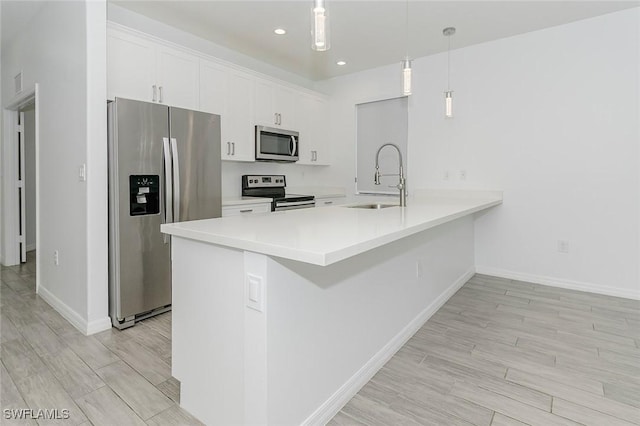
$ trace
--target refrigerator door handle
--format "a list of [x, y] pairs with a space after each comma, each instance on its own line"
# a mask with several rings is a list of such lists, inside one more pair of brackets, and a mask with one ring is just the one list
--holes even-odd
[[[163, 204], [164, 212], [164, 223], [173, 223], [173, 192], [171, 174], [172, 176], [172, 157], [170, 151], [170, 144], [168, 138], [164, 137], [163, 140], [163, 152], [164, 174], [164, 191], [165, 199]], [[163, 237], [165, 245], [169, 240], [169, 236], [165, 233]]]
[[171, 138], [171, 148], [173, 171], [173, 197], [174, 207], [173, 222], [180, 222], [180, 180], [179, 161], [177, 145], [177, 141], [176, 138]]

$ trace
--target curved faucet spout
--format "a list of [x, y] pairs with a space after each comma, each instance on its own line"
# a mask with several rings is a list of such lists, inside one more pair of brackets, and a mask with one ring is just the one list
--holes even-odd
[[398, 153], [399, 163], [399, 167], [402, 168], [403, 166], [403, 161], [401, 151], [399, 147], [395, 144], [391, 143], [387, 143], [380, 146], [376, 153], [375, 163], [376, 169], [379, 169], [379, 155], [382, 149], [388, 146], [395, 148]]
[[406, 180], [404, 175], [403, 166], [403, 161], [401, 151], [399, 147], [395, 144], [391, 143], [384, 144], [377, 150], [375, 160], [375, 167], [376, 169], [374, 177], [374, 185], [380, 185], [380, 176], [396, 176], [394, 175], [384, 175], [380, 174], [379, 167], [379, 155], [382, 149], [388, 146], [395, 148], [398, 154], [399, 166], [399, 171], [397, 175], [399, 178], [399, 182], [397, 186], [400, 192], [400, 206], [405, 208], [406, 204]]

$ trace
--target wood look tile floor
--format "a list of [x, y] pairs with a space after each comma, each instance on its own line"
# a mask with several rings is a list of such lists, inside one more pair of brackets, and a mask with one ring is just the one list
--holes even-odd
[[[476, 275], [457, 292], [404, 346], [328, 424], [332, 425], [640, 425], [640, 302], [485, 276]], [[35, 266], [32, 252], [27, 264], [0, 270], [0, 408], [67, 408], [72, 417], [63, 424], [94, 425], [187, 425], [202, 424], [178, 406], [180, 384], [171, 377], [171, 313], [146, 320], [123, 332], [112, 329], [89, 337], [83, 336], [35, 293]], [[0, 424], [38, 424], [30, 421], [9, 421], [0, 414]]]
[[334, 418], [329, 425], [558, 425], [640, 425], [640, 301], [605, 296], [480, 275], [475, 275], [450, 299], [358, 393]]
[[135, 327], [122, 331], [113, 329], [88, 337], [80, 333], [35, 293], [35, 252], [29, 252], [27, 264], [0, 269], [0, 409], [69, 409], [69, 420], [45, 421], [10, 420], [5, 418], [4, 412], [0, 413], [0, 425], [52, 424], [117, 426], [124, 425], [173, 425], [182, 426], [203, 424], [178, 406], [180, 385], [171, 375], [171, 312], [138, 323]]

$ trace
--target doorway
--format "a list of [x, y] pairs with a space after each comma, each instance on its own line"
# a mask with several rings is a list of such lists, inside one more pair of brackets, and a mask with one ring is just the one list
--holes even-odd
[[3, 211], [2, 262], [3, 266], [19, 266], [19, 270], [29, 278], [36, 291], [40, 280], [36, 273], [39, 265], [38, 247], [39, 237], [38, 178], [38, 151], [39, 127], [37, 83], [33, 90], [20, 96], [4, 110], [4, 120], [2, 152], [3, 179], [2, 196]]
[[36, 241], [36, 184], [35, 145], [35, 102], [26, 106], [26, 108], [20, 111], [21, 126], [23, 129], [23, 148], [20, 153], [21, 158], [21, 162], [20, 166], [25, 166], [22, 174], [23, 180], [23, 189], [19, 207], [19, 211], [21, 223], [21, 232], [24, 241], [21, 245], [21, 263], [27, 262], [27, 258], [35, 259]]

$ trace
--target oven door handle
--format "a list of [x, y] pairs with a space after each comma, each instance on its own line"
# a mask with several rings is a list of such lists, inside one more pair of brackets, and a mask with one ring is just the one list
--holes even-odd
[[279, 206], [275, 208], [275, 211], [282, 211], [300, 209], [311, 208], [315, 207], [315, 204], [310, 204], [309, 203], [305, 204], [289, 205], [283, 206]]
[[293, 201], [285, 202], [287, 201], [277, 202], [276, 204], [276, 208], [280, 207], [297, 206], [314, 206], [316, 201], [312, 200], [306, 200], [304, 201]]

